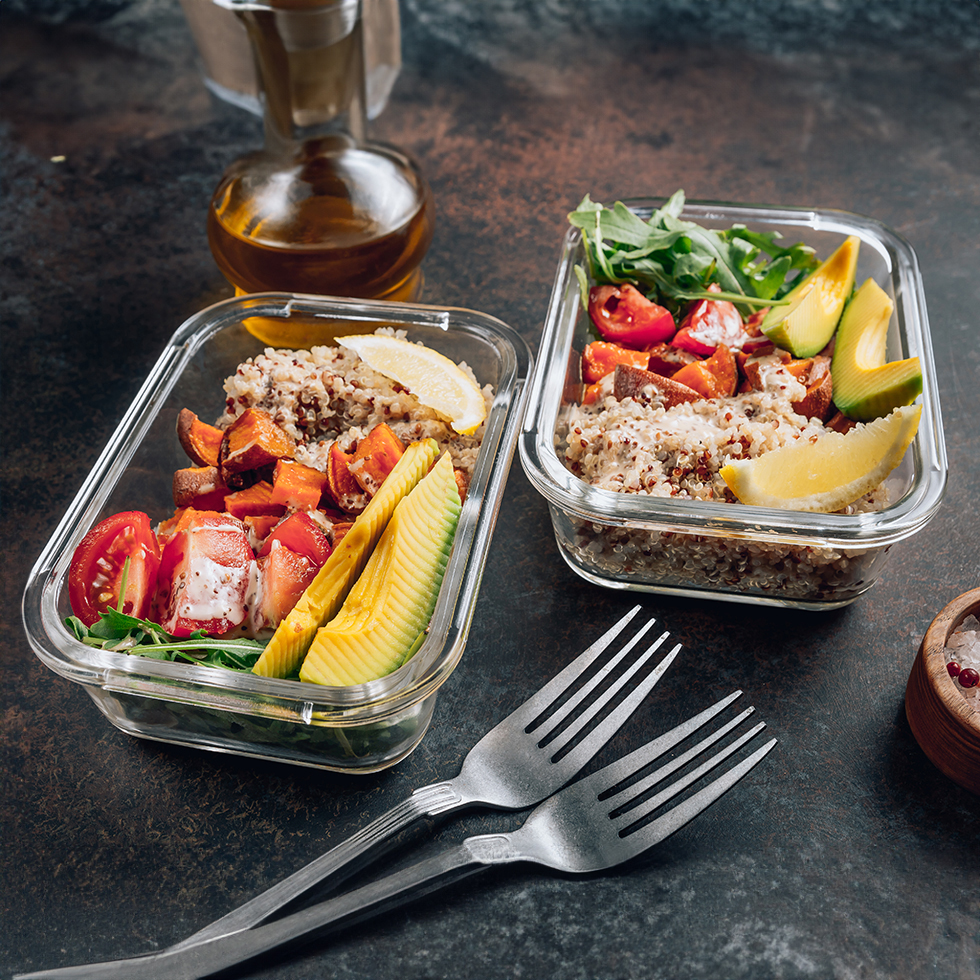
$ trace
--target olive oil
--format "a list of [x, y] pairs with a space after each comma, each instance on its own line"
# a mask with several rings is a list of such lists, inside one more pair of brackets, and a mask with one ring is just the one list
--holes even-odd
[[208, 216], [208, 238], [214, 258], [224, 275], [239, 291], [247, 293], [278, 290], [368, 298], [411, 300], [417, 298], [421, 280], [420, 264], [430, 244], [433, 231], [431, 196], [422, 177], [398, 151], [350, 146], [330, 149], [305, 145], [301, 156], [285, 169], [280, 160], [256, 158], [235, 164], [227, 171], [213, 199]]

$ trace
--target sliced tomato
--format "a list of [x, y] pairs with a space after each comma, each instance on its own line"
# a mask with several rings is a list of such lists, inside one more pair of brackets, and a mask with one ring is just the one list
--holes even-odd
[[318, 569], [322, 566], [332, 551], [329, 539], [306, 512], [296, 512], [278, 524], [266, 538], [258, 557], [264, 557], [270, 553], [275, 542], [297, 554], [304, 556]]
[[257, 562], [259, 585], [257, 607], [253, 614], [253, 623], [257, 630], [276, 627], [287, 616], [315, 576], [319, 567], [304, 555], [296, 553], [280, 543], [264, 555], [259, 557]]
[[668, 340], [675, 334], [676, 326], [670, 312], [647, 298], [630, 284], [596, 286], [591, 288], [588, 305], [590, 317], [603, 339], [618, 344], [639, 349]]
[[[747, 329], [737, 308], [729, 301], [700, 299], [692, 303], [681, 322], [679, 329], [670, 342], [672, 346], [705, 357], [709, 356], [722, 344], [733, 350], [741, 350], [753, 340], [753, 336]], [[720, 292], [720, 287], [714, 282], [707, 287], [710, 292]]]
[[682, 321], [680, 328], [670, 343], [674, 346], [701, 356], [710, 356], [722, 344], [732, 349], [741, 349], [743, 342], [750, 338], [744, 330], [741, 316], [733, 304], [726, 301], [697, 300]]
[[110, 607], [118, 610], [123, 572], [127, 558], [129, 563], [122, 609], [124, 613], [142, 618], [148, 616], [156, 587], [161, 551], [147, 514], [133, 511], [120, 513], [104, 520], [86, 534], [74, 552], [68, 576], [69, 598], [74, 615], [90, 627], [99, 620], [100, 614]]
[[240, 626], [248, 616], [247, 599], [251, 582], [254, 557], [244, 524], [230, 515], [189, 509], [183, 512], [173, 535], [163, 551], [158, 578], [159, 623], [170, 633], [183, 638], [198, 630], [203, 630], [212, 635], [220, 635]]

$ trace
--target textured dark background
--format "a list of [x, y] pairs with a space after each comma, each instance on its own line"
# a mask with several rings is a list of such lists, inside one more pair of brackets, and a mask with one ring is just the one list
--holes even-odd
[[[304, 952], [246, 970], [253, 977], [691, 977], [975, 980], [980, 973], [980, 801], [943, 778], [922, 755], [903, 718], [904, 687], [921, 634], [943, 603], [980, 583], [977, 530], [980, 261], [980, 6], [970, 0], [889, 2], [443, 3], [405, 0], [405, 69], [375, 130], [421, 160], [438, 202], [438, 230], [425, 266], [429, 301], [478, 308], [513, 324], [536, 349], [567, 211], [588, 191], [596, 200], [685, 189], [690, 197], [835, 207], [875, 216], [907, 237], [919, 254], [929, 306], [950, 463], [949, 493], [939, 516], [919, 535], [898, 547], [877, 588], [846, 610], [815, 615], [648, 596], [641, 599], [687, 649], [622, 742], [636, 741], [739, 685], [781, 742], [765, 767], [717, 808], [637, 865], [579, 882], [518, 867], [495, 871]], [[28, 649], [18, 609], [28, 571], [165, 342], [185, 316], [230, 293], [208, 254], [203, 215], [223, 166], [262, 140], [258, 120], [207, 95], [176, 0], [85, 4], [0, 2], [0, 296], [2, 432], [2, 811], [0, 973], [149, 950], [177, 940], [281, 877], [422, 783], [454, 774], [465, 749], [632, 601], [578, 581], [559, 560], [545, 506], [515, 465], [497, 528], [466, 656], [441, 695], [432, 729], [416, 753], [391, 772], [358, 780], [143, 743], [114, 731], [80, 689], [48, 672]], [[421, 849], [517, 822], [476, 813], [441, 826]]]

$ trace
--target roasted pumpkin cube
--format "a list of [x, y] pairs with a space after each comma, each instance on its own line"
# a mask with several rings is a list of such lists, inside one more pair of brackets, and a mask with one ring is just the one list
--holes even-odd
[[220, 449], [219, 466], [230, 473], [240, 473], [274, 465], [279, 459], [291, 459], [295, 453], [295, 443], [275, 422], [270, 414], [258, 409], [248, 408], [225, 430]]
[[276, 464], [273, 481], [272, 502], [284, 505], [291, 510], [312, 510], [318, 507], [322, 497], [328, 486], [328, 478], [326, 473], [309, 466], [289, 460], [281, 459]]
[[176, 431], [181, 445], [188, 457], [199, 467], [209, 466], [218, 467], [220, 450], [224, 434], [221, 429], [203, 422], [190, 409], [182, 408], [178, 416]]

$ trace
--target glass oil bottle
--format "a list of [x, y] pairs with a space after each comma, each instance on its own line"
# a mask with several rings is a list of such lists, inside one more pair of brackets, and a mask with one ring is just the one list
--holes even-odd
[[367, 140], [363, 26], [361, 0], [214, 0], [236, 12], [246, 27], [256, 64], [263, 105], [265, 146], [228, 166], [211, 200], [207, 225], [209, 243], [216, 262], [238, 294], [277, 291], [404, 301], [417, 300], [422, 282], [421, 263], [433, 235], [433, 207], [430, 189], [415, 162], [398, 148]]

